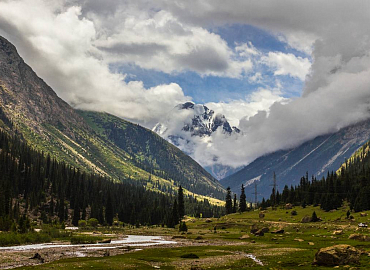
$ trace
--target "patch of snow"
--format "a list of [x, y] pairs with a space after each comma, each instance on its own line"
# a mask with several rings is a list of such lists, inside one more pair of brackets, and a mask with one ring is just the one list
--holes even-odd
[[263, 176], [261, 175], [259, 176], [258, 176], [247, 181], [246, 181], [244, 186], [246, 187], [253, 184], [255, 181], [260, 181], [261, 177]]
[[292, 169], [301, 162], [309, 156], [318, 149], [332, 137], [333, 135], [329, 137], [325, 140], [319, 145], [311, 151], [301, 159], [289, 168], [286, 170], [289, 171]]

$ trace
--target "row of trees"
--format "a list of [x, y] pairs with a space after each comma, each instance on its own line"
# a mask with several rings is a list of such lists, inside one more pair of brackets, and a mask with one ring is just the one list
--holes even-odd
[[165, 224], [172, 226], [173, 209], [176, 208], [179, 218], [186, 214], [194, 216], [219, 217], [224, 213], [224, 209], [210, 204], [207, 200], [200, 202], [193, 198], [184, 196], [181, 187], [178, 193], [182, 195], [182, 199], [167, 195], [147, 190], [140, 185], [125, 181], [118, 183], [99, 175], [89, 174], [43, 154], [28, 146], [17, 137], [11, 137], [6, 133], [0, 130], [0, 230], [9, 230], [13, 222], [17, 222], [22, 216], [32, 214], [46, 222], [54, 220], [71, 222], [76, 225], [80, 219], [96, 218], [100, 224], [112, 224], [114, 218], [133, 225], [142, 224], [152, 225], [157, 224]]
[[350, 208], [356, 212], [370, 209], [370, 163], [369, 148], [370, 144], [366, 143], [351, 161], [346, 161], [345, 166], [342, 166], [340, 173], [328, 172], [327, 176], [318, 181], [313, 175], [310, 181], [308, 177], [308, 173], [300, 179], [300, 184], [293, 187], [285, 186], [282, 192], [277, 191], [273, 190], [268, 200], [262, 199], [261, 207], [273, 206], [275, 201], [276, 205], [289, 203], [304, 206], [309, 205], [320, 206], [323, 210], [327, 211], [341, 207], [344, 201], [349, 202]]
[[242, 183], [241, 189], [241, 193], [239, 201], [239, 205], [238, 203], [236, 194], [234, 194], [234, 198], [232, 199], [230, 186], [227, 189], [226, 202], [226, 206], [225, 206], [227, 214], [239, 212], [243, 212], [247, 211], [247, 205], [245, 191], [244, 185]]

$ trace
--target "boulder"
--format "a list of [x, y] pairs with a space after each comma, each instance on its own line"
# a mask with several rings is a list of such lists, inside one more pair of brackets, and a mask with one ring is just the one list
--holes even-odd
[[241, 240], [245, 239], [249, 239], [251, 237], [247, 234], [244, 235], [240, 237]]
[[285, 206], [285, 209], [292, 209], [293, 205], [291, 203], [287, 203]]
[[303, 242], [305, 241], [303, 239], [295, 238], [294, 241]]
[[301, 219], [301, 223], [307, 223], [311, 222], [311, 218], [312, 217], [306, 216]]
[[365, 217], [369, 214], [365, 213], [360, 213], [361, 218], [362, 217]]
[[207, 223], [211, 223], [212, 221], [212, 220], [208, 218], [204, 221]]
[[263, 233], [262, 229], [259, 230], [254, 233], [256, 236], [264, 236], [264, 231]]
[[342, 235], [343, 234], [343, 230], [336, 230], [331, 234], [336, 235]]
[[261, 228], [263, 229], [259, 229], [264, 233], [265, 233], [269, 232], [269, 228], [265, 227]]
[[38, 260], [42, 263], [44, 263], [45, 259], [44, 261], [44, 257], [43, 259], [42, 257], [39, 253], [35, 253], [34, 256], [33, 256], [29, 259], [34, 259]]
[[276, 234], [283, 234], [284, 233], [284, 229], [277, 229], [279, 230], [271, 231], [271, 233]]
[[340, 244], [342, 245], [338, 245], [322, 248], [315, 254], [314, 264], [321, 266], [333, 266], [351, 264], [355, 264], [359, 263], [361, 253], [362, 252], [350, 245]]
[[351, 234], [348, 239], [361, 241], [365, 242], [369, 242], [370, 240], [370, 236], [366, 235], [358, 234]]

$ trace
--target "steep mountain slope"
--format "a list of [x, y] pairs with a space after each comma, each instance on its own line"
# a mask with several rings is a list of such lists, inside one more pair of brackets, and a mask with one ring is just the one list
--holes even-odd
[[246, 185], [246, 193], [248, 198], [253, 198], [254, 186], [256, 182], [260, 200], [263, 196], [268, 197], [271, 193], [273, 181], [273, 172], [275, 171], [277, 179], [278, 188], [281, 192], [285, 185], [298, 185], [300, 179], [306, 172], [319, 178], [326, 175], [328, 171], [336, 171], [344, 161], [345, 159], [350, 157], [354, 152], [370, 138], [370, 120], [368, 120], [342, 129], [336, 133], [320, 136], [299, 146], [289, 150], [279, 151], [269, 154], [259, 158], [233, 175], [221, 180], [221, 182], [225, 187], [230, 186], [233, 192], [239, 193], [242, 184]]
[[[207, 106], [190, 102], [185, 102], [187, 103], [176, 105], [168, 114], [166, 118], [161, 122], [156, 124], [152, 130], [182, 150], [191, 157], [199, 144], [208, 143], [213, 132], [220, 131], [226, 134], [230, 134], [234, 132], [239, 133], [239, 129], [231, 126], [225, 116], [209, 109]], [[205, 166], [205, 169], [218, 179], [221, 179], [239, 170], [219, 164], [216, 164], [211, 166]], [[214, 157], [215, 161], [218, 157]]]
[[[103, 125], [99, 126], [93, 121], [86, 121], [79, 113], [58, 97], [52, 89], [26, 64], [18, 54], [15, 47], [4, 38], [0, 37], [0, 120], [0, 127], [12, 134], [17, 134], [23, 137], [30, 145], [51, 155], [59, 160], [88, 171], [111, 177], [116, 180], [121, 179], [137, 180], [147, 187], [163, 191], [170, 192], [181, 183], [186, 189], [197, 194], [223, 198], [224, 190], [219, 183], [193, 160], [171, 145], [148, 130], [125, 121], [120, 122], [117, 117], [109, 123], [113, 126]], [[130, 135], [119, 130], [113, 124], [129, 127], [130, 132], [135, 132], [135, 137], [125, 138]], [[105, 114], [96, 114], [97, 119], [113, 119], [113, 117]], [[154, 159], [163, 158], [163, 163], [155, 162], [148, 162]], [[157, 152], [168, 153], [168, 155], [158, 155]], [[94, 113], [90, 113], [91, 117], [89, 119], [93, 118]], [[156, 144], [153, 148], [151, 143]]]

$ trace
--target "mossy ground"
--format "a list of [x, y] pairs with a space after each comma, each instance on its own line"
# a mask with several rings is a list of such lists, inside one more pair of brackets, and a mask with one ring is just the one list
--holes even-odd
[[[346, 213], [348, 209], [344, 207], [333, 212], [325, 212], [316, 207], [294, 207], [297, 212], [297, 216], [291, 216], [291, 210], [279, 209], [275, 210], [267, 209], [264, 218], [259, 218], [260, 211], [253, 211], [240, 214], [238, 213], [211, 220], [203, 219], [188, 218], [187, 223], [189, 231], [181, 236], [187, 238], [176, 240], [183, 243], [183, 246], [169, 248], [163, 247], [146, 248], [142, 250], [111, 257], [85, 258], [77, 258], [67, 259], [33, 267], [33, 269], [152, 269], [156, 267], [163, 269], [189, 269], [193, 266], [197, 266], [203, 269], [260, 269], [316, 269], [326, 268], [313, 265], [314, 255], [320, 248], [340, 244], [349, 244], [364, 251], [359, 265], [346, 266], [346, 270], [353, 266], [357, 269], [369, 269], [370, 263], [370, 242], [362, 242], [348, 239], [349, 235], [353, 233], [370, 234], [368, 229], [357, 229], [357, 223], [362, 222], [369, 222], [370, 216], [362, 216], [358, 213], [352, 213], [356, 221], [350, 221], [346, 219]], [[135, 228], [127, 226], [120, 231], [129, 234], [161, 235], [166, 236], [180, 235], [177, 230], [159, 227], [147, 227]], [[252, 235], [249, 230], [254, 223], [259, 227], [267, 227], [271, 230], [262, 237]], [[303, 216], [311, 216], [314, 210], [323, 221], [315, 223], [300, 223]], [[192, 259], [180, 258], [185, 254], [193, 253], [197, 255], [199, 259]], [[286, 231], [282, 234], [272, 234], [271, 231], [281, 228]], [[253, 255], [262, 262], [262, 266], [252, 259], [249, 255]], [[344, 230], [342, 235], [333, 235], [334, 230]], [[240, 237], [248, 233], [249, 238], [241, 240]], [[343, 265], [338, 267], [344, 269]], [[370, 211], [364, 213], [370, 214]]]

